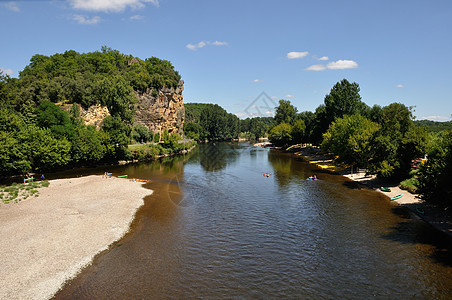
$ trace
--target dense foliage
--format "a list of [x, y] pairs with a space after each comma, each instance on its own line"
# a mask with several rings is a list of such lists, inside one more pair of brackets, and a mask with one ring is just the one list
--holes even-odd
[[436, 203], [449, 206], [452, 205], [452, 186], [451, 182], [452, 176], [452, 131], [448, 131], [437, 141], [429, 153], [427, 163], [421, 164], [419, 172], [417, 173], [418, 179], [418, 184], [419, 192], [423, 195], [423, 199]]
[[372, 140], [375, 134], [381, 127], [379, 124], [375, 123], [360, 115], [348, 115], [338, 119], [331, 124], [323, 139], [322, 148], [325, 151], [331, 152], [339, 156], [340, 160], [351, 164], [355, 164], [365, 166], [373, 155]]
[[[403, 184], [413, 190], [417, 190], [426, 200], [447, 205], [452, 205], [452, 190], [451, 186], [452, 170], [452, 122], [414, 121], [412, 113], [412, 108], [396, 102], [383, 107], [376, 105], [370, 107], [361, 101], [358, 84], [349, 82], [345, 79], [334, 85], [329, 94], [325, 96], [324, 103], [318, 106], [315, 112], [305, 111], [297, 114], [297, 109], [286, 100], [280, 100], [276, 112], [273, 124], [269, 130], [269, 139], [277, 146], [285, 147], [297, 143], [311, 143], [322, 146], [322, 151], [336, 155], [340, 161], [367, 169], [371, 173], [384, 177], [396, 178], [400, 180], [404, 179]], [[425, 156], [429, 157], [427, 161], [421, 165], [418, 172], [412, 170], [413, 161]]]
[[440, 122], [428, 120], [416, 120], [414, 124], [421, 127], [425, 127], [425, 129], [429, 132], [439, 132], [443, 131], [452, 130], [452, 121]]
[[200, 141], [206, 141], [204, 140], [212, 141], [229, 140], [238, 138], [240, 131], [240, 121], [237, 116], [228, 112], [218, 105], [214, 104], [192, 103], [185, 103], [186, 121], [184, 125], [184, 134], [188, 137]]
[[186, 137], [199, 141], [211, 141], [228, 140], [240, 138], [245, 138], [250, 140], [254, 140], [266, 136], [269, 129], [273, 123], [273, 117], [258, 117], [243, 119], [239, 119], [236, 115], [229, 113], [217, 104], [195, 103], [185, 103], [185, 116], [184, 133]]
[[[103, 46], [101, 51], [86, 53], [79, 53], [72, 50], [50, 56], [36, 54], [32, 57], [28, 66], [20, 73], [19, 78], [11, 78], [0, 72], [0, 175], [8, 175], [47, 170], [68, 165], [96, 163], [107, 160], [127, 159], [130, 155], [127, 146], [133, 140], [140, 142], [149, 142], [156, 136], [145, 127], [138, 125], [133, 126], [135, 92], [151, 91], [156, 92], [163, 87], [174, 88], [178, 86], [181, 78], [170, 62], [153, 57], [143, 60]], [[80, 107], [87, 108], [96, 104], [107, 107], [110, 114], [104, 121], [101, 129], [83, 125], [80, 119]], [[63, 107], [70, 108], [64, 111]]]

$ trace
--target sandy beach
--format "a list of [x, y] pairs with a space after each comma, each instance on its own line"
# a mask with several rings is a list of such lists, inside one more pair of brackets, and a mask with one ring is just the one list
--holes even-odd
[[86, 266], [90, 264], [95, 255], [107, 249], [109, 245], [123, 237], [128, 230], [138, 208], [143, 205], [145, 196], [152, 194], [151, 190], [144, 188], [142, 184], [125, 179], [113, 178], [106, 179], [101, 176], [88, 176], [79, 178], [51, 180], [49, 187], [40, 189], [38, 197], [32, 197], [15, 204], [0, 204], [0, 299], [47, 299], [53, 296], [67, 280], [74, 277]]

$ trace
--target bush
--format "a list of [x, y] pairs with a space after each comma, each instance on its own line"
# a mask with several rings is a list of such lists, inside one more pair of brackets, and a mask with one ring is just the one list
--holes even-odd
[[400, 188], [406, 190], [411, 193], [416, 193], [418, 190], [417, 186], [419, 183], [417, 178], [416, 177], [412, 177], [401, 182], [400, 184]]

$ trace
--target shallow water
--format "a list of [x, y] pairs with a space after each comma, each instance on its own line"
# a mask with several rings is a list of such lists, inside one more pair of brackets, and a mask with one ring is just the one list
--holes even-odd
[[[344, 177], [323, 173], [289, 155], [266, 149], [253, 148], [246, 144], [202, 144], [190, 155], [166, 160], [162, 163], [152, 163], [114, 168], [114, 173], [153, 180], [145, 186], [154, 190], [154, 194], [145, 199], [145, 205], [139, 210], [131, 231], [125, 238], [97, 257], [94, 263], [56, 295], [55, 299], [87, 299], [240, 298], [355, 299], [452, 299], [452, 247], [448, 239], [421, 221], [412, 219], [408, 212], [394, 205], [382, 194], [364, 189]], [[315, 173], [320, 180], [310, 181], [305, 179]], [[270, 171], [271, 177], [262, 176]]]

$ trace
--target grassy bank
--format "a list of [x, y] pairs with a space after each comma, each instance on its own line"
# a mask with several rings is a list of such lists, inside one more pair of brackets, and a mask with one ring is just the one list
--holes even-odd
[[151, 144], [146, 144], [130, 145], [128, 148], [130, 154], [127, 160], [135, 162], [155, 159], [168, 156], [187, 153], [197, 145], [196, 141], [189, 140], [182, 142], [176, 142], [168, 144], [161, 143], [157, 144], [149, 143]]
[[9, 186], [0, 186], [0, 202], [7, 204], [12, 202], [16, 203], [31, 196], [39, 197], [39, 188], [45, 187], [49, 187], [50, 182], [46, 180], [44, 181], [24, 183], [14, 183]]

